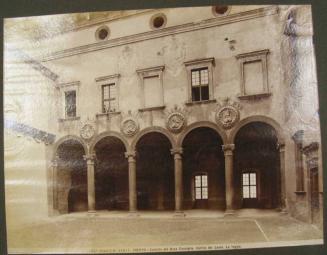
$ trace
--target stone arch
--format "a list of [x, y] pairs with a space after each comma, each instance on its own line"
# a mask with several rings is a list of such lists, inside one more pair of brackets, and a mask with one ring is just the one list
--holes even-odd
[[101, 133], [94, 138], [93, 139], [90, 144], [90, 154], [92, 154], [94, 153], [94, 149], [97, 143], [102, 139], [106, 137], [114, 137], [118, 139], [124, 144], [126, 152], [127, 151], [129, 150], [129, 144], [125, 138], [119, 133], [114, 131], [106, 131]]
[[88, 153], [88, 147], [85, 143], [80, 137], [73, 135], [68, 135], [61, 138], [56, 142], [54, 146], [54, 150], [53, 159], [57, 158], [56, 157], [57, 151], [60, 145], [69, 140], [74, 140], [80, 143], [84, 149], [85, 155], [89, 154]]
[[143, 129], [142, 131], [137, 134], [132, 143], [130, 148], [131, 148], [132, 152], [136, 150], [136, 146], [139, 140], [145, 135], [149, 133], [158, 133], [162, 134], [170, 141], [172, 148], [175, 148], [176, 146], [176, 142], [175, 140], [169, 132], [169, 131], [161, 127], [160, 127], [154, 126], [156, 127], [151, 127]]
[[201, 121], [192, 124], [186, 127], [186, 128], [181, 134], [178, 139], [177, 144], [178, 147], [182, 147], [183, 142], [186, 136], [193, 130], [197, 128], [204, 127], [210, 128], [217, 132], [218, 134], [221, 138], [223, 142], [223, 144], [226, 144], [227, 142], [227, 136], [225, 131], [218, 125], [212, 122], [206, 121]]
[[236, 125], [231, 132], [228, 139], [229, 143], [234, 144], [235, 138], [238, 132], [241, 128], [247, 124], [254, 122], [261, 122], [270, 125], [276, 132], [276, 134], [278, 141], [279, 144], [284, 144], [284, 136], [283, 131], [279, 123], [273, 119], [269, 117], [261, 115], [256, 115], [258, 116], [251, 116], [244, 119], [237, 123]]

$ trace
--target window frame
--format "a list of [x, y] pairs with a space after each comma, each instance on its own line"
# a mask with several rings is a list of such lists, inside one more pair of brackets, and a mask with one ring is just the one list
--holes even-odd
[[[214, 95], [213, 74], [213, 68], [215, 64], [215, 60], [212, 56], [212, 58], [208, 58], [193, 60], [185, 62], [184, 63], [186, 69], [188, 86], [187, 92], [188, 92], [186, 104], [200, 103], [204, 103], [209, 101], [214, 100]], [[194, 70], [203, 69], [205, 68], [209, 69], [208, 70], [208, 79], [209, 95], [208, 100], [193, 101], [192, 92], [192, 71]]]
[[[204, 172], [198, 172], [200, 173], [195, 173], [193, 176], [193, 184], [194, 200], [208, 200], [209, 198], [209, 182], [208, 173]], [[201, 181], [200, 187], [197, 186], [196, 183], [196, 177], [199, 176], [201, 177], [200, 179]], [[196, 191], [198, 187], [201, 191], [201, 198], [197, 198]], [[206, 176], [206, 186], [203, 186], [202, 181], [202, 177], [202, 176]], [[206, 188], [207, 191], [206, 198], [203, 198], [203, 190]]]
[[[191, 72], [191, 84], [192, 102], [198, 102], [205, 101], [209, 100], [209, 69], [207, 67], [203, 67], [203, 68], [192, 69]], [[208, 79], [208, 83], [206, 84], [201, 84], [201, 79], [202, 81], [201, 74], [203, 70], [207, 70]], [[193, 82], [193, 73], [194, 73], [197, 72], [199, 73], [199, 85], [194, 85]], [[195, 88], [199, 88], [199, 96], [200, 100], [194, 100], [193, 97], [193, 89]], [[208, 99], [202, 99], [202, 88], [204, 87], [208, 87]]]
[[[95, 78], [95, 81], [97, 85], [98, 89], [99, 98], [102, 100], [98, 100], [99, 113], [96, 116], [120, 113], [120, 107], [119, 103], [120, 95], [119, 84], [120, 78], [120, 74], [115, 74], [111, 75], [103, 76]], [[111, 85], [116, 87], [116, 95], [115, 99], [116, 103], [116, 107], [115, 111], [110, 111], [106, 112], [102, 110], [104, 110], [104, 95], [103, 90], [104, 86], [109, 86], [107, 85]]]
[[[268, 73], [268, 59], [269, 49], [264, 49], [266, 50], [261, 50], [237, 55], [236, 58], [237, 59], [239, 63], [240, 73], [240, 96], [237, 97], [240, 99], [254, 99], [258, 98], [269, 97], [271, 94], [269, 90]], [[246, 93], [245, 80], [244, 65], [249, 63], [253, 63], [256, 62], [260, 62], [262, 66], [262, 73], [263, 85], [262, 92], [259, 93], [249, 94]]]
[[[113, 110], [111, 110], [110, 103], [111, 101], [115, 101], [116, 106], [117, 106], [117, 90], [116, 83], [106, 83], [108, 84], [104, 84], [101, 86], [102, 98], [102, 112], [100, 113], [109, 113], [116, 112], [117, 110], [116, 108]], [[110, 92], [110, 87], [115, 87], [116, 93], [116, 97], [111, 97]], [[106, 100], [104, 97], [104, 91], [105, 87], [108, 87], [109, 90], [108, 91], [109, 96]], [[108, 111], [105, 111], [105, 102], [109, 102], [109, 107]]]

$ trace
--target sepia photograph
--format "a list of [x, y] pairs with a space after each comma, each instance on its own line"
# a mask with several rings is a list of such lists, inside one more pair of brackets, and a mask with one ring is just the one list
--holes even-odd
[[4, 36], [3, 54], [4, 170], [7, 247], [9, 254], [70, 253], [138, 253], [211, 251], [290, 246], [323, 245], [323, 166], [318, 95], [318, 90], [312, 9], [311, 5], [217, 5], [144, 9], [130, 9], [5, 18], [3, 30]]

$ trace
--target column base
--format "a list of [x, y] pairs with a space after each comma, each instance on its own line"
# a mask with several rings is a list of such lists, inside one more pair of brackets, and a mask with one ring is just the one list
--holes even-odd
[[182, 211], [175, 211], [173, 215], [173, 217], [186, 217], [185, 213]]
[[89, 217], [93, 217], [97, 216], [97, 214], [95, 210], [88, 210], [87, 214]]
[[139, 211], [129, 211], [128, 213], [128, 217], [139, 217], [140, 216], [138, 212]]
[[235, 216], [236, 213], [235, 210], [231, 209], [227, 209], [226, 211], [225, 209], [224, 217], [233, 216]]

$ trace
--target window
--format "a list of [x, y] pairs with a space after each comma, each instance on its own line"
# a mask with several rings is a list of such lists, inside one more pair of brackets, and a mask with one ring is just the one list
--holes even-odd
[[226, 5], [215, 5], [217, 6], [213, 6], [212, 9], [213, 14], [218, 17], [221, 16], [227, 15], [229, 13], [230, 9], [230, 7]]
[[141, 95], [140, 100], [141, 98], [141, 107], [140, 111], [153, 110], [160, 110], [164, 109], [164, 99], [163, 80], [163, 76], [164, 66], [157, 66], [159, 67], [154, 67], [143, 69], [135, 71], [138, 73], [140, 81]]
[[199, 102], [207, 102], [214, 101], [213, 97], [214, 93], [213, 88], [213, 70], [214, 58], [210, 58], [206, 59], [198, 59], [193, 61], [189, 61], [184, 63], [186, 67], [188, 80], [189, 84], [188, 88], [188, 99], [186, 104], [191, 104]]
[[95, 33], [95, 36], [98, 41], [108, 39], [109, 35], [110, 35], [110, 31], [108, 27], [106, 26], [102, 26], [98, 28]]
[[76, 117], [76, 91], [74, 90], [70, 90], [72, 91], [66, 91], [65, 94], [65, 108], [66, 118]]
[[240, 83], [241, 95], [238, 97], [241, 99], [252, 99], [266, 97], [270, 96], [268, 82], [267, 56], [270, 50], [261, 50], [257, 51], [248, 53], [240, 54], [236, 56], [240, 64]]
[[195, 199], [198, 200], [208, 199], [208, 185], [207, 174], [198, 174], [200, 175], [196, 175], [194, 179], [195, 195]]
[[198, 101], [209, 100], [209, 85], [208, 68], [203, 68], [201, 69], [195, 69], [191, 71], [192, 87], [192, 101]]
[[159, 29], [165, 27], [166, 23], [167, 23], [167, 19], [165, 15], [162, 13], [160, 13], [152, 16], [150, 21], [150, 25], [152, 29]]
[[251, 172], [249, 173], [243, 173], [242, 184], [243, 182], [243, 198], [246, 199], [250, 199], [257, 198], [257, 183], [256, 174], [255, 172]]
[[116, 99], [117, 95], [115, 82], [110, 84], [102, 85], [102, 113], [115, 112], [117, 107], [117, 101]]

